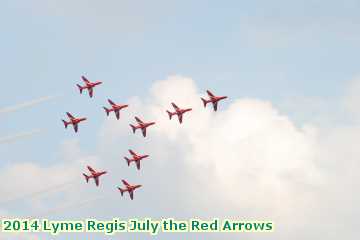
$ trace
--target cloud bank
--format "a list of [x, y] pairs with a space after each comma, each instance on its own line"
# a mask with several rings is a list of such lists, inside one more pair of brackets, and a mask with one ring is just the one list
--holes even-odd
[[[57, 179], [57, 183], [65, 182], [71, 172], [72, 177], [80, 176], [85, 164], [93, 163], [97, 168], [110, 170], [109, 176], [104, 177], [102, 188], [93, 191], [91, 187], [84, 184], [78, 184], [73, 189], [62, 191], [62, 197], [67, 202], [81, 204], [88, 199], [98, 201], [99, 194], [110, 194], [108, 199], [101, 200], [102, 204], [94, 203], [90, 208], [76, 209], [77, 217], [99, 216], [105, 218], [117, 217], [121, 212], [121, 217], [176, 217], [180, 218], [201, 217], [205, 218], [220, 217], [255, 220], [272, 219], [276, 225], [276, 231], [269, 235], [245, 234], [243, 239], [317, 239], [325, 236], [329, 239], [337, 239], [339, 233], [347, 239], [356, 239], [355, 223], [360, 214], [354, 207], [359, 198], [359, 164], [357, 159], [360, 153], [355, 143], [360, 133], [360, 128], [355, 125], [330, 129], [324, 129], [320, 126], [305, 124], [298, 126], [284, 114], [278, 111], [270, 102], [254, 99], [230, 98], [219, 105], [220, 111], [215, 114], [211, 108], [204, 109], [200, 100], [204, 90], [199, 91], [192, 79], [180, 76], [172, 76], [165, 80], [155, 82], [150, 90], [149, 96], [142, 99], [135, 97], [128, 100], [129, 108], [123, 113], [119, 122], [113, 116], [106, 118], [97, 136], [97, 148], [88, 156], [84, 155], [77, 142], [71, 141], [62, 146], [61, 162], [53, 166], [41, 167], [34, 164], [29, 168], [27, 181], [38, 187], [42, 185], [36, 177]], [[139, 183], [145, 186], [135, 194], [135, 202], [120, 198], [115, 188], [123, 177], [134, 183]], [[150, 160], [143, 160], [141, 172], [127, 166], [122, 158], [126, 154], [128, 148], [150, 154]], [[140, 134], [133, 135], [128, 124], [134, 121], [133, 116], [138, 116], [146, 120], [156, 121], [156, 125], [148, 129], [148, 137], [144, 139]], [[184, 115], [184, 123], [180, 126], [176, 118], [170, 121], [164, 110], [171, 109], [170, 102], [175, 102], [181, 107], [192, 107], [193, 111]], [[14, 179], [13, 184], [7, 191], [22, 188], [21, 184], [16, 185], [17, 175], [25, 171], [24, 166], [15, 165], [8, 169], [2, 169], [0, 180]], [[66, 214], [66, 209], [62, 209], [62, 218], [74, 216], [73, 210]], [[226, 239], [238, 239], [239, 235], [226, 235]], [[206, 239], [218, 239], [219, 235], [206, 235]], [[33, 202], [31, 207], [36, 208], [44, 202]], [[198, 239], [199, 235], [189, 235], [189, 239]], [[53, 199], [56, 204], [59, 197]], [[179, 239], [184, 236], [173, 236]], [[165, 239], [166, 235], [158, 236]], [[128, 235], [129, 239], [135, 235]]]

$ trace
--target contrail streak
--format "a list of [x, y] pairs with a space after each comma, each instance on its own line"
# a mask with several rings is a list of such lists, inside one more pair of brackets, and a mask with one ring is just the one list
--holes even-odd
[[16, 140], [25, 138], [30, 137], [39, 133], [43, 132], [43, 130], [39, 129], [35, 129], [35, 130], [24, 132], [13, 135], [2, 137], [0, 137], [0, 144], [8, 143], [16, 141]]
[[22, 109], [25, 108], [31, 107], [39, 104], [45, 102], [52, 100], [59, 97], [60, 96], [46, 96], [38, 99], [32, 100], [22, 103], [12, 106], [8, 107], [0, 108], [0, 114], [3, 114], [17, 111]]
[[19, 133], [14, 135], [2, 137], [0, 137], [0, 144], [4, 144], [9, 143], [16, 141], [20, 139], [27, 138], [40, 133], [45, 131], [40, 129], [36, 129], [31, 131]]
[[52, 216], [57, 214], [61, 212], [62, 213], [66, 211], [66, 210], [77, 209], [81, 208], [82, 207], [96, 202], [104, 199], [109, 198], [110, 194], [107, 194], [100, 196], [82, 201], [77, 202], [61, 206], [42, 213], [36, 216], [31, 218], [42, 218]]
[[47, 188], [37, 191], [30, 193], [25, 194], [11, 198], [9, 198], [5, 200], [0, 202], [0, 205], [6, 205], [15, 202], [23, 200], [27, 200], [42, 196], [52, 192], [56, 192], [61, 190], [62, 189], [66, 190], [67, 189], [71, 186], [79, 184], [79, 180], [80, 179], [76, 178], [69, 181], [59, 184], [47, 187]]

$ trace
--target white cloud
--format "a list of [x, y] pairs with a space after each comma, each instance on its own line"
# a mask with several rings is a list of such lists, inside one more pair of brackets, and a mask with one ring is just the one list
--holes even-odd
[[[169, 158], [164, 142], [172, 143], [178, 149], [177, 158], [184, 163], [191, 179], [177, 179], [176, 184], [183, 185], [179, 191], [186, 196], [178, 196], [194, 212], [208, 211], [210, 213], [238, 215], [259, 218], [273, 218], [283, 229], [276, 236], [286, 238], [296, 238], [298, 229], [317, 228], [312, 225], [321, 225], [321, 221], [316, 218], [308, 220], [312, 216], [321, 216], [327, 214], [322, 207], [329, 199], [338, 197], [329, 193], [330, 189], [342, 190], [342, 186], [336, 182], [337, 165], [342, 163], [336, 161], [331, 169], [324, 168], [327, 154], [339, 155], [343, 154], [344, 149], [339, 149], [332, 145], [325, 144], [322, 126], [313, 126], [308, 124], [298, 127], [287, 117], [281, 114], [268, 102], [252, 99], [229, 99], [230, 105], [225, 109], [226, 103], [220, 104], [220, 112], [214, 113], [209, 109], [204, 110], [199, 99], [200, 95], [192, 79], [175, 76], [163, 81], [155, 82], [150, 92], [150, 98], [142, 102], [137, 98], [129, 115], [140, 114], [147, 120], [155, 120], [158, 124], [149, 130], [149, 139], [140, 140], [147, 150], [162, 164], [170, 164], [177, 160]], [[103, 129], [102, 146], [109, 146], [108, 152], [114, 144], [112, 140], [119, 141], [116, 137], [131, 134], [127, 124], [119, 124], [115, 121], [107, 121]], [[184, 107], [192, 107], [194, 111], [184, 116], [184, 123], [181, 127], [176, 120], [169, 121], [164, 111], [170, 107], [171, 100]], [[123, 119], [124, 122], [133, 121], [131, 117]], [[314, 234], [303, 234], [298, 236], [309, 236], [313, 238]], [[324, 232], [324, 228], [320, 226], [317, 231]], [[345, 227], [351, 236], [351, 229]], [[333, 209], [337, 206], [329, 204]], [[328, 219], [329, 225], [334, 223]], [[339, 229], [346, 225], [339, 225]], [[216, 208], [219, 210], [207, 210]]]
[[[152, 87], [150, 98], [142, 102], [137, 99], [135, 104], [131, 104], [133, 113], [140, 113], [148, 120], [155, 120], [158, 124], [149, 130], [149, 139], [144, 140], [147, 149], [155, 156], [163, 155], [162, 159], [157, 159], [164, 164], [169, 164], [164, 159], [164, 155], [167, 150], [162, 148], [156, 140], [161, 138], [174, 143], [181, 152], [178, 156], [192, 174], [190, 179], [179, 180], [181, 184], [189, 184], [188, 194], [194, 197], [202, 199], [201, 204], [224, 207], [238, 211], [245, 208], [256, 208], [269, 210], [271, 214], [288, 211], [295, 201], [302, 201], [294, 189], [300, 184], [319, 186], [323, 181], [321, 171], [314, 165], [317, 146], [316, 127], [306, 126], [298, 129], [287, 117], [280, 114], [270, 103], [254, 99], [229, 99], [231, 105], [224, 110], [225, 102], [220, 105], [220, 111], [216, 113], [212, 112], [211, 108], [203, 109], [195, 84], [191, 79], [175, 76], [163, 81], [156, 82]], [[108, 121], [104, 126], [102, 138], [103, 146], [109, 146], [108, 152], [117, 140], [114, 136], [130, 134], [127, 124], [121, 125], [114, 121]], [[180, 126], [176, 120], [169, 121], [164, 109], [172, 108], [169, 103], [173, 101], [184, 107], [192, 107], [193, 111], [184, 116], [184, 123]], [[275, 196], [273, 200], [263, 201], [269, 195]], [[185, 198], [183, 200], [191, 204], [192, 198]], [[130, 117], [122, 121], [133, 121]], [[213, 201], [208, 200], [209, 195], [213, 197]], [[280, 205], [278, 198], [283, 199]], [[193, 208], [203, 207], [198, 205]]]
[[[95, 163], [111, 171], [102, 188], [105, 191], [114, 192], [115, 199], [108, 200], [107, 204], [96, 205], [91, 210], [92, 216], [97, 215], [97, 211], [114, 214], [114, 208], [122, 207], [122, 216], [133, 216], [135, 210], [140, 217], [148, 214], [187, 217], [197, 216], [201, 217], [226, 216], [244, 219], [273, 219], [277, 226], [276, 232], [268, 237], [275, 239], [312, 239], [325, 235], [330, 239], [336, 239], [326, 233], [330, 230], [325, 225], [331, 225], [334, 231], [346, 231], [348, 240], [354, 238], [356, 230], [351, 227], [357, 219], [350, 214], [358, 217], [360, 212], [352, 210], [358, 200], [359, 166], [357, 159], [360, 154], [356, 145], [359, 129], [352, 126], [324, 131], [323, 127], [309, 125], [297, 126], [286, 116], [282, 114], [269, 102], [252, 99], [236, 99], [232, 97], [220, 103], [218, 112], [214, 113], [210, 107], [204, 109], [199, 98], [204, 91], [199, 92], [193, 80], [179, 76], [175, 76], [153, 83], [148, 99], [140, 100], [137, 96], [128, 100], [129, 107], [117, 122], [113, 117], [106, 119], [98, 135], [99, 141], [96, 156], [91, 157]], [[34, 164], [17, 165], [1, 171], [1, 179], [18, 179], [20, 173], [27, 172], [28, 176], [24, 176], [25, 181], [39, 187], [42, 183], [40, 179], [51, 179], [51, 183], [60, 183], [72, 176], [77, 176], [87, 162], [77, 142], [71, 141], [62, 146], [64, 163], [49, 167], [40, 167]], [[136, 183], [141, 183], [145, 186], [136, 195], [136, 208], [125, 200], [119, 205], [120, 198], [113, 187], [123, 177], [128, 177]], [[143, 162], [143, 170], [139, 172], [132, 168], [128, 168], [122, 159], [129, 147], [151, 155], [149, 160]], [[156, 125], [148, 128], [148, 137], [144, 139], [138, 132], [134, 137], [127, 123], [133, 122], [135, 114], [146, 120], [156, 121]], [[172, 101], [183, 107], [192, 107], [193, 111], [184, 115], [184, 123], [180, 126], [175, 117], [171, 122], [164, 111], [171, 108]], [[15, 184], [9, 191], [16, 189], [24, 190], [23, 181]], [[342, 217], [343, 222], [337, 224], [336, 217]], [[349, 192], [344, 186], [351, 186], [353, 190]], [[90, 212], [82, 212], [82, 216], [87, 217]], [[340, 208], [341, 201], [348, 203]], [[99, 197], [98, 192], [93, 192], [94, 196]], [[339, 172], [345, 176], [339, 179]], [[85, 191], [79, 188], [75, 191]], [[147, 194], [152, 194], [151, 200]]]
[[348, 86], [346, 90], [346, 95], [344, 99], [344, 102], [345, 106], [350, 113], [355, 117], [358, 119], [360, 116], [359, 105], [360, 95], [359, 97], [360, 87], [360, 78], [354, 78], [348, 85]]

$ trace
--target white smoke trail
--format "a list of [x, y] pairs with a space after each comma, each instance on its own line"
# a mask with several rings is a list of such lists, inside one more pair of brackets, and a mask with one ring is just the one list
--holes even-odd
[[36, 216], [31, 218], [38, 218], [36, 219], [45, 218], [51, 216], [53, 216], [59, 213], [62, 213], [68, 210], [74, 209], [78, 209], [85, 206], [96, 202], [100, 200], [107, 199], [112, 199], [115, 197], [113, 196], [111, 197], [112, 194], [108, 193], [110, 194], [103, 194], [103, 195], [81, 201], [76, 202], [68, 204], [51, 209]]
[[0, 138], [0, 144], [4, 144], [9, 143], [16, 141], [20, 139], [27, 138], [40, 133], [45, 131], [40, 129], [35, 129], [35, 130], [24, 132], [9, 136], [1, 137]]
[[41, 190], [29, 193], [25, 193], [25, 194], [6, 199], [0, 202], [0, 205], [6, 205], [15, 202], [23, 200], [27, 200], [42, 196], [48, 194], [52, 192], [56, 192], [62, 190], [67, 190], [68, 188], [78, 184], [79, 180], [80, 179], [76, 178], [66, 182], [48, 187]]
[[45, 102], [58, 98], [60, 96], [46, 96], [38, 99], [32, 100], [25, 102], [12, 106], [8, 107], [0, 108], [0, 115], [3, 114], [17, 111], [22, 109], [25, 108], [31, 107], [39, 104]]

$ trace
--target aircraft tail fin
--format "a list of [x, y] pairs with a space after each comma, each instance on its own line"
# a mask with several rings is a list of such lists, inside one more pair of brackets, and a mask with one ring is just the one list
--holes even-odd
[[64, 125], [66, 129], [69, 123], [62, 119], [62, 121], [64, 124]]
[[80, 93], [81, 94], [82, 94], [83, 88], [83, 87], [78, 84], [76, 84], [79, 89]]
[[103, 107], [108, 117], [109, 115], [110, 110], [108, 108], [104, 107]]
[[129, 158], [125, 157], [124, 158], [127, 162], [128, 166], [130, 166], [130, 162], [131, 162]]
[[125, 190], [120, 188], [119, 186], [118, 189], [120, 192], [122, 197], [124, 195], [122, 194], [126, 191]]
[[85, 178], [87, 183], [88, 183], [90, 177], [87, 175], [83, 173], [83, 174]]
[[136, 130], [136, 127], [134, 125], [130, 124], [131, 127], [133, 131], [134, 134]]
[[166, 113], [167, 111], [170, 121], [172, 119], [172, 115], [174, 115], [169, 111], [167, 109]]
[[205, 108], [208, 102], [206, 99], [202, 98], [201, 99], [203, 103], [203, 104]]

